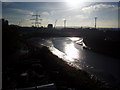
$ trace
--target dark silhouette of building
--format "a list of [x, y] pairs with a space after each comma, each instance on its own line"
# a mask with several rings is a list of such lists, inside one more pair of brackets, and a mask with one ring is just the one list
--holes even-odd
[[2, 19], [2, 25], [8, 26], [8, 20]]
[[48, 28], [51, 29], [53, 28], [53, 24], [48, 24]]

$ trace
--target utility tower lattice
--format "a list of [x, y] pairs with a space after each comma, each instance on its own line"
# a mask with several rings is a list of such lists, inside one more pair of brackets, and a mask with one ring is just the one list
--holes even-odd
[[36, 18], [32, 19], [29, 20], [33, 20], [36, 21], [31, 24], [35, 24], [35, 27], [39, 27], [39, 23], [41, 27], [41, 22], [38, 21], [40, 20], [41, 21], [43, 20], [38, 18], [40, 18], [40, 15], [38, 15], [37, 11], [35, 15], [31, 15]]

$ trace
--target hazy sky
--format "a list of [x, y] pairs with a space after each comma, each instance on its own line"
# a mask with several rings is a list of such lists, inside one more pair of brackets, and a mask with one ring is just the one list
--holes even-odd
[[42, 26], [46, 26], [50, 23], [54, 24], [57, 19], [56, 26], [63, 26], [63, 21], [66, 20], [67, 24], [68, 27], [73, 26], [83, 26], [94, 27], [94, 17], [97, 17], [97, 27], [114, 27], [112, 28], [118, 27], [118, 2], [91, 2], [93, 3], [85, 2], [75, 2], [74, 0], [71, 2], [3, 2], [2, 5], [2, 9], [3, 15], [2, 17], [8, 20], [10, 24], [19, 24], [23, 26], [32, 26], [32, 21], [29, 19], [36, 18], [31, 16], [36, 13], [37, 10], [39, 15], [40, 13], [40, 18], [42, 19], [41, 24], [42, 22]]

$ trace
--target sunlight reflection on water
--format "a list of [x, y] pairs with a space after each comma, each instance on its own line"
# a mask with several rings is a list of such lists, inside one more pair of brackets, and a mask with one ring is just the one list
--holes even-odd
[[64, 51], [61, 51], [53, 46], [49, 47], [49, 48], [53, 54], [57, 55], [57, 56], [65, 61], [71, 66], [81, 69], [83, 69], [81, 67], [76, 64], [75, 65], [76, 60], [77, 62], [80, 57], [79, 52], [80, 51], [75, 48], [75, 43], [73, 42], [72, 41], [73, 40], [75, 41], [81, 39], [79, 38], [75, 38], [73, 39], [72, 37], [72, 39], [71, 42], [67, 43], [69, 42], [64, 42], [63, 44], [63, 48], [62, 46], [63, 50]]
[[74, 59], [69, 57], [64, 53], [53, 47], [49, 47], [49, 48], [53, 54], [58, 56], [60, 58], [67, 62], [70, 66], [80, 69], [83, 69], [81, 67], [74, 63]]
[[67, 59], [71, 61], [71, 60], [74, 61], [74, 59], [78, 59], [79, 57], [79, 51], [75, 48], [74, 43], [71, 42], [70, 44], [66, 44], [64, 47], [64, 49]]
[[81, 39], [78, 37], [70, 37], [69, 39], [73, 41], [77, 41]]
[[82, 61], [84, 56], [79, 49], [80, 49], [83, 47], [79, 48], [75, 46], [77, 45], [76, 41], [80, 43], [81, 43], [81, 42], [83, 39], [79, 37], [68, 37], [64, 38], [52, 38], [46, 39], [42, 38], [36, 39], [32, 39], [32, 43], [33, 42], [36, 44], [37, 41], [38, 43], [37, 45], [41, 48], [43, 46], [47, 46], [53, 54], [57, 56], [65, 61], [71, 66], [81, 69], [82, 69], [82, 65], [79, 65], [78, 62], [80, 63], [84, 62]]

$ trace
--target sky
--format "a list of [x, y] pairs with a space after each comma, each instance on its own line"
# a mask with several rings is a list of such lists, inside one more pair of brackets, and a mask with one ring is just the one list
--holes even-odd
[[97, 17], [97, 27], [100, 28], [117, 28], [118, 26], [118, 2], [82, 2], [74, 0], [68, 1], [70, 2], [2, 2], [2, 16], [3, 18], [8, 20], [10, 24], [14, 24], [24, 26], [30, 26], [34, 25], [31, 23], [35, 21], [29, 19], [34, 19], [35, 17], [31, 16], [36, 14], [36, 12], [40, 15], [40, 19], [42, 19], [42, 21], [40, 21], [42, 26], [47, 27], [48, 24], [52, 24], [54, 25], [56, 20], [56, 27], [61, 26], [63, 27], [64, 25], [64, 20], [66, 20], [66, 26], [69, 27], [94, 27], [95, 19], [93, 18]]
[[[69, 1], [71, 0], [0, 0], [3, 2], [62, 2]], [[73, 0], [76, 1], [89, 2], [119, 2], [120, 0]]]

